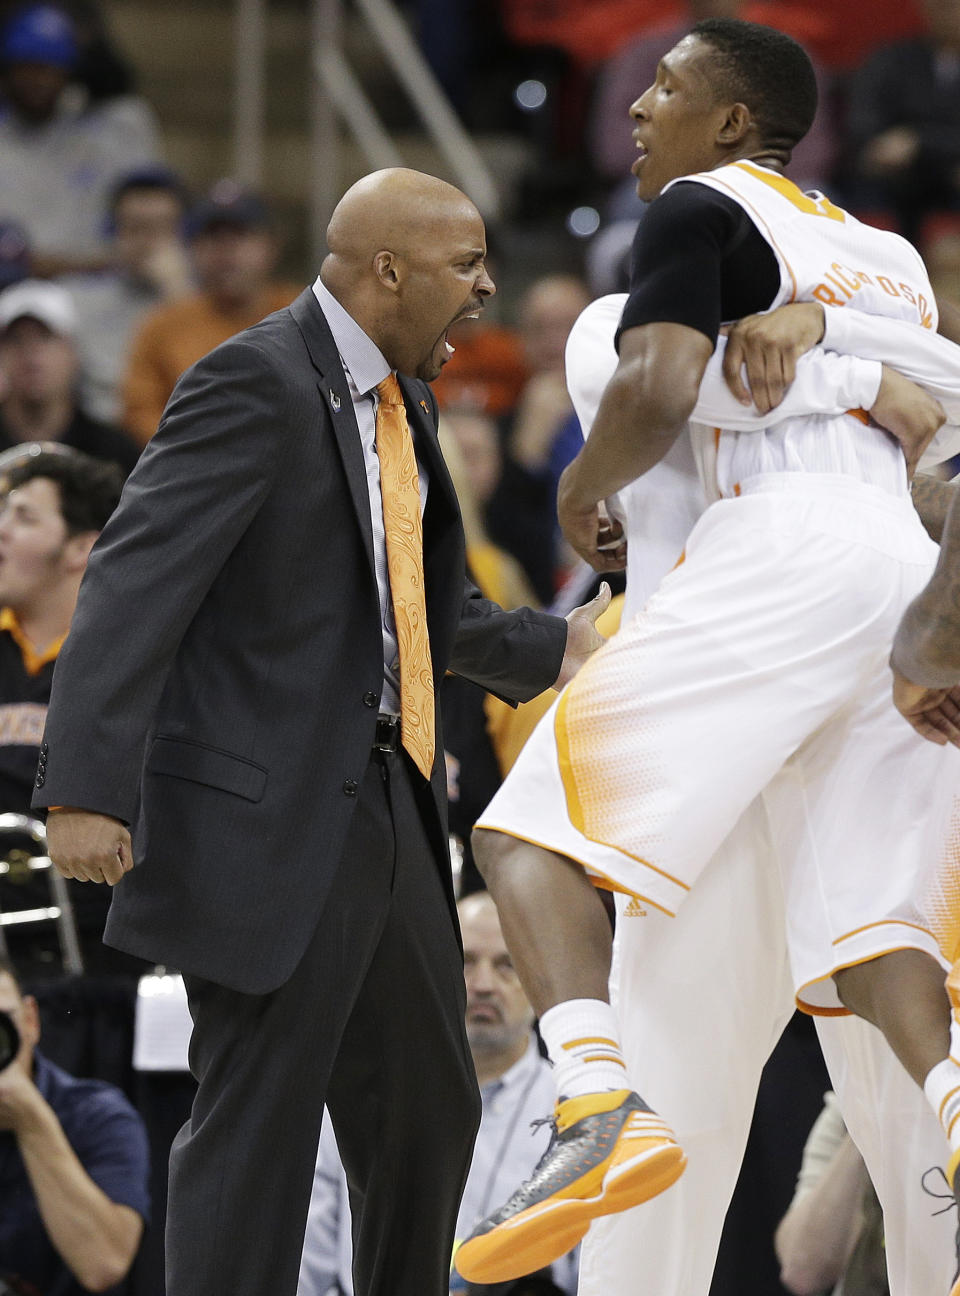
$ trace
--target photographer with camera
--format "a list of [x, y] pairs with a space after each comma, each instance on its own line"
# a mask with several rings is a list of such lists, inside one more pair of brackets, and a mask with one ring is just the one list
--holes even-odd
[[146, 1134], [141, 1119], [119, 1090], [100, 1081], [75, 1079], [37, 1052], [40, 1030], [36, 1000], [22, 993], [12, 965], [0, 955], [0, 1275], [0, 1291], [35, 1291], [43, 1296], [82, 1296], [83, 1292], [109, 1292], [127, 1276], [137, 1251], [148, 1212], [148, 1159]]

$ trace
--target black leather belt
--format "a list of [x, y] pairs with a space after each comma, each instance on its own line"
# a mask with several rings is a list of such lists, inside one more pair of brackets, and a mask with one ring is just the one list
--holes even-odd
[[401, 744], [401, 724], [399, 715], [387, 713], [380, 713], [377, 718], [373, 749], [379, 751], [397, 752]]

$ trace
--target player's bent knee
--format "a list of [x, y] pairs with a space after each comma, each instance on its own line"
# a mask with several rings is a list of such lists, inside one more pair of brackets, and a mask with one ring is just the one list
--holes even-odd
[[508, 835], [492, 829], [474, 828], [470, 838], [476, 864], [488, 887], [492, 890], [499, 872], [509, 861], [517, 845], [516, 840]]
[[843, 1006], [853, 1013], [875, 1024], [874, 999], [874, 978], [868, 964], [860, 964], [838, 970], [833, 977], [838, 996]]

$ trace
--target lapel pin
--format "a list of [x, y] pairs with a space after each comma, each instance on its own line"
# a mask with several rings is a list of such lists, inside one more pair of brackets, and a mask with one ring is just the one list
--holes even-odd
[[422, 399], [419, 402], [420, 407], [427, 413], [429, 414], [429, 409], [426, 400]]
[[340, 397], [330, 388], [329, 395], [330, 403], [334, 412], [339, 412], [341, 405]]

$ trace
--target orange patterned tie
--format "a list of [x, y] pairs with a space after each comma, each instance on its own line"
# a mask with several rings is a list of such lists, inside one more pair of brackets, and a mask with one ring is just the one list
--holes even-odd
[[376, 446], [378, 454], [389, 580], [399, 650], [402, 743], [425, 778], [430, 778], [435, 752], [435, 725], [433, 674], [426, 618], [421, 507], [417, 462], [398, 379], [392, 374], [377, 385]]

